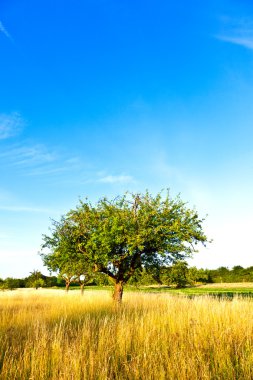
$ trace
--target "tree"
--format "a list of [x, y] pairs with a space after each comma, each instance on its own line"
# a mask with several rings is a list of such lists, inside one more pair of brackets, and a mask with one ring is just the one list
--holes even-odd
[[189, 282], [190, 284], [203, 283], [211, 283], [212, 281], [210, 273], [211, 272], [207, 269], [198, 269], [194, 266], [195, 267], [190, 267], [188, 270], [188, 274]]
[[176, 285], [177, 288], [181, 288], [187, 286], [185, 285], [189, 284], [189, 271], [187, 262], [182, 260], [179, 260], [175, 262], [170, 269], [169, 275], [169, 279], [170, 283]]
[[222, 283], [223, 282], [230, 282], [230, 278], [231, 274], [228, 268], [223, 266], [211, 271], [211, 275], [214, 282]]
[[240, 282], [244, 281], [244, 275], [245, 271], [243, 267], [239, 265], [235, 266], [234, 266], [231, 271], [231, 280], [234, 282]]
[[46, 276], [44, 276], [41, 272], [37, 270], [32, 270], [34, 271], [30, 272], [30, 276], [26, 278], [26, 285], [30, 287], [36, 288], [37, 290], [40, 286], [41, 287], [45, 286], [45, 282]]
[[19, 281], [21, 280], [9, 277], [5, 279], [1, 285], [1, 289], [6, 290], [4, 289], [9, 290], [13, 290], [17, 288], [19, 288]]
[[157, 275], [156, 270], [154, 274], [149, 270], [148, 272], [145, 268], [140, 268], [142, 269], [136, 269], [136, 270], [129, 280], [128, 283], [129, 284], [138, 287], [141, 285], [154, 285], [158, 284], [161, 285], [162, 283], [162, 281], [159, 273], [159, 277], [157, 277]]
[[80, 286], [82, 295], [84, 290], [84, 285], [89, 282], [92, 277], [92, 271], [88, 263], [84, 258], [82, 253], [78, 251], [75, 228], [72, 222], [62, 218], [60, 222], [53, 221], [53, 225], [52, 236], [43, 236], [44, 243], [42, 247], [51, 249], [50, 254], [41, 254], [44, 264], [50, 271], [57, 272], [58, 274], [65, 282], [66, 291], [68, 292], [72, 282], [78, 282]]
[[45, 264], [55, 255], [66, 264], [70, 255], [80, 255], [80, 261], [95, 271], [105, 273], [114, 281], [114, 292], [113, 297], [116, 302], [121, 302], [123, 293], [123, 286], [132, 277], [136, 270], [144, 268], [148, 271], [152, 268], [160, 268], [170, 264], [175, 260], [179, 260], [191, 255], [195, 251], [198, 242], [204, 243], [208, 240], [202, 229], [202, 223], [204, 219], [200, 219], [195, 209], [189, 209], [179, 196], [172, 200], [168, 191], [165, 196], [161, 193], [153, 197], [148, 191], [144, 194], [131, 194], [127, 193], [110, 201], [106, 198], [99, 200], [97, 204], [93, 205], [86, 200], [80, 202], [76, 209], [72, 210], [58, 222], [53, 222], [52, 236], [44, 236], [45, 246], [52, 252], [43, 256]]

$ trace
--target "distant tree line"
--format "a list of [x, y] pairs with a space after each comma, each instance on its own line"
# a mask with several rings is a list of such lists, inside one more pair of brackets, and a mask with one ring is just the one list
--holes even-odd
[[218, 269], [210, 270], [209, 271], [212, 282], [216, 283], [220, 283], [225, 282], [223, 283], [240, 282], [253, 282], [253, 266], [248, 267], [246, 268], [242, 268], [244, 267], [237, 265], [239, 266], [235, 266], [231, 269], [226, 268], [228, 267], [219, 267]]
[[231, 269], [224, 267], [220, 267], [216, 269], [199, 269], [195, 267], [189, 267], [186, 261], [178, 261], [168, 267], [161, 268], [159, 272], [143, 270], [142, 272], [137, 272], [130, 281], [131, 284], [142, 285], [149, 285], [158, 283], [162, 285], [175, 286], [179, 288], [182, 287], [200, 284], [215, 283], [228, 283], [249, 282], [253, 282], [253, 266], [245, 268], [241, 266], [235, 266]]
[[98, 273], [92, 278], [86, 279], [81, 276], [81, 280], [77, 275], [74, 275], [70, 278], [61, 275], [55, 276], [49, 276], [43, 275], [39, 270], [33, 270], [28, 277], [22, 278], [18, 278], [8, 277], [4, 279], [0, 278], [0, 290], [13, 290], [19, 288], [32, 288], [36, 289], [41, 288], [64, 288], [68, 291], [70, 284], [76, 287], [80, 286], [82, 292], [83, 290], [83, 285], [86, 284], [86, 285], [99, 286], [111, 285], [111, 284], [106, 275]]
[[56, 276], [47, 276], [43, 275], [40, 271], [34, 270], [34, 271], [30, 273], [30, 275], [24, 278], [18, 278], [8, 277], [5, 279], [0, 279], [0, 289], [10, 289], [10, 290], [18, 288], [34, 288], [39, 289], [37, 288], [43, 287], [64, 286], [64, 282], [62, 285], [59, 280]]
[[[245, 268], [241, 266], [235, 266], [231, 269], [224, 267], [220, 267], [216, 269], [199, 269], [195, 267], [189, 267], [186, 261], [178, 261], [170, 266], [159, 268], [159, 270], [155, 267], [147, 269], [145, 268], [136, 271], [129, 281], [129, 285], [138, 287], [157, 284], [171, 286], [179, 288], [187, 286], [193, 286], [198, 284], [219, 283], [253, 282], [253, 266]], [[74, 275], [70, 278], [62, 276], [48, 276], [44, 275], [39, 271], [34, 270], [29, 276], [21, 279], [17, 278], [8, 277], [4, 280], [0, 278], [0, 289], [31, 288], [40, 288], [65, 287], [68, 291], [70, 284], [75, 287], [79, 286], [83, 292], [83, 285], [94, 286], [106, 286], [113, 285], [109, 277], [102, 273], [95, 273], [93, 277], [80, 279]]]

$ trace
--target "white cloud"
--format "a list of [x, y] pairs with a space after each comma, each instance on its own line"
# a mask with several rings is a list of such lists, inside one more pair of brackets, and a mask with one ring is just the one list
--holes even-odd
[[0, 20], [0, 32], [2, 32], [8, 39], [13, 40], [11, 36], [4, 26], [2, 22]]
[[223, 41], [231, 43], [242, 46], [249, 49], [253, 49], [253, 35], [250, 39], [250, 37], [242, 37], [224, 36], [217, 36], [218, 39]]
[[14, 136], [18, 134], [23, 128], [25, 123], [24, 122], [19, 113], [14, 112], [8, 115], [6, 114], [0, 114], [0, 140], [2, 139], [6, 139]]
[[112, 184], [119, 183], [129, 183], [134, 181], [132, 176], [124, 175], [108, 175], [98, 179], [97, 182], [104, 183], [108, 183]]
[[253, 49], [253, 24], [252, 20], [243, 18], [239, 19], [232, 19], [228, 17], [224, 17], [221, 19], [222, 23], [222, 27], [224, 30], [223, 32], [215, 36], [218, 39], [222, 41], [227, 42], [241, 46], [248, 49]]

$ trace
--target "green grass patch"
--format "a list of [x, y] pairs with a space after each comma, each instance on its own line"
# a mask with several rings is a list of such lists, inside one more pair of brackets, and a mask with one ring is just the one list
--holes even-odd
[[183, 288], [179, 289], [167, 286], [140, 286], [142, 287], [126, 286], [124, 291], [132, 291], [148, 293], [169, 293], [172, 295], [177, 295], [193, 297], [194, 296], [201, 296], [206, 295], [216, 297], [223, 297], [232, 298], [235, 296], [249, 297], [253, 297], [253, 287], [237, 286], [234, 284], [230, 286], [227, 284], [224, 286], [218, 284], [214, 286], [195, 286]]
[[[124, 293], [132, 292], [149, 293], [168, 293], [172, 295], [177, 295], [193, 297], [194, 296], [201, 296], [206, 295], [216, 297], [223, 297], [232, 298], [235, 296], [249, 297], [253, 297], [253, 285], [249, 286], [246, 284], [224, 284], [217, 284], [199, 285], [178, 289], [174, 287], [166, 286], [160, 286], [154, 285], [146, 286], [142, 286], [124, 285]], [[98, 291], [105, 290], [112, 293], [114, 288], [112, 284], [111, 286], [87, 286], [84, 288], [84, 292], [89, 291]], [[77, 286], [70, 286], [70, 292], [79, 290], [81, 288]], [[60, 290], [64, 291], [64, 288], [60, 288]]]

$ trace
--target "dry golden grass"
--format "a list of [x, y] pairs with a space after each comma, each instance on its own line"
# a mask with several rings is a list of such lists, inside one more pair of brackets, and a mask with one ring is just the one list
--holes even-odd
[[251, 300], [235, 298], [231, 301], [213, 299], [204, 296], [193, 299], [172, 296], [168, 294], [152, 294], [126, 293], [122, 307], [114, 307], [111, 300], [111, 294], [107, 292], [86, 292], [82, 298], [78, 292], [72, 291], [68, 294], [57, 290], [17, 291], [0, 293], [0, 362], [1, 368], [0, 379], [43, 380], [74, 379], [100, 380], [109, 379], [117, 380], [164, 379], [192, 380], [211, 379], [230, 379], [245, 380], [253, 378], [253, 317]]

